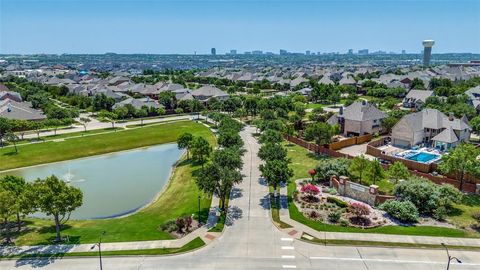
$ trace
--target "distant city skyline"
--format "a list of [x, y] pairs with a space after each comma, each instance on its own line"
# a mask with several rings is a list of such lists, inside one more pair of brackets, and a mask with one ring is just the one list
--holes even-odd
[[107, 52], [124, 53], [183, 54], [211, 54], [211, 48], [216, 48], [216, 54], [225, 54], [235, 50], [236, 54], [266, 52], [279, 53], [281, 49], [305, 54], [308, 50], [312, 54], [338, 52], [342, 54], [367, 49], [371, 52], [380, 51], [400, 53], [421, 53], [423, 39], [434, 39], [436, 43], [431, 54], [456, 52], [480, 53], [480, 1], [468, 0], [381, 1], [377, 0], [363, 1], [303, 1], [283, 0], [272, 4], [274, 0], [246, 1], [217, 1], [121, 0], [84, 1], [72, 0], [0, 0], [0, 54], [65, 53], [103, 53]]

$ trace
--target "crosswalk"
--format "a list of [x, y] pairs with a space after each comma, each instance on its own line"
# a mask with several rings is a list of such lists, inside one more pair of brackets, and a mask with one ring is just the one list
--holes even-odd
[[286, 237], [282, 237], [281, 239], [280, 237], [281, 243], [281, 247], [282, 253], [281, 257], [282, 261], [282, 268], [285, 269], [296, 269], [297, 267], [295, 263], [295, 257], [294, 252], [295, 249], [293, 245], [294, 239], [292, 238]]

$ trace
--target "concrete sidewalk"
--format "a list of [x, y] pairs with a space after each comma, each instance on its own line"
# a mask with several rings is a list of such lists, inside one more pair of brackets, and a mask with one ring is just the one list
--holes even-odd
[[[207, 244], [212, 242], [221, 235], [221, 233], [209, 232], [207, 231], [216, 225], [217, 220], [216, 211], [219, 201], [218, 197], [213, 197], [207, 222], [205, 225], [199, 228], [179, 239], [126, 242], [102, 243], [102, 251], [140, 250], [147, 249], [172, 248], [179, 248], [199, 237]], [[0, 246], [0, 256], [9, 256], [31, 254], [53, 254], [62, 253], [85, 252], [97, 251], [98, 247], [91, 248], [96, 244], [92, 243], [93, 244], [71, 244], [49, 245], [27, 246]]]
[[[480, 247], [480, 239], [472, 238], [437, 237], [405, 235], [386, 234], [368, 233], [354, 233], [332, 232], [328, 232], [318, 231], [309, 227], [290, 218], [287, 203], [281, 202], [280, 216], [280, 220], [292, 226], [292, 228], [282, 229], [281, 230], [293, 237], [300, 239], [304, 232], [318, 239], [325, 240], [335, 240], [381, 242], [403, 243], [412, 244], [437, 245], [441, 245], [441, 243], [452, 246]], [[282, 186], [280, 190], [281, 200], [287, 202], [288, 199], [286, 186]]]

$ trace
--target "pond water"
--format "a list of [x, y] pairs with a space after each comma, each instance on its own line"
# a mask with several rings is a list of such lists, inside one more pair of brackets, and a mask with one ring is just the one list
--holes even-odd
[[[53, 174], [73, 186], [80, 188], [83, 192], [84, 197], [82, 206], [73, 212], [71, 216], [72, 219], [95, 219], [113, 217], [127, 214], [135, 211], [152, 201], [168, 181], [172, 167], [181, 156], [183, 151], [178, 149], [176, 144], [165, 144], [146, 148], [132, 150], [49, 164], [26, 168], [0, 173], [0, 177], [7, 174], [22, 176], [28, 181], [33, 181], [38, 178], [44, 178]], [[33, 214], [38, 217], [44, 217], [40, 214]]]

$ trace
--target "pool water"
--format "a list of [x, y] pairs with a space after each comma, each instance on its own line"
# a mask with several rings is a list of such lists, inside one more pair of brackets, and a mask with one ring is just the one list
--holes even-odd
[[419, 153], [406, 157], [407, 159], [424, 163], [428, 163], [430, 161], [438, 158], [439, 156], [439, 155], [423, 152], [419, 152]]

